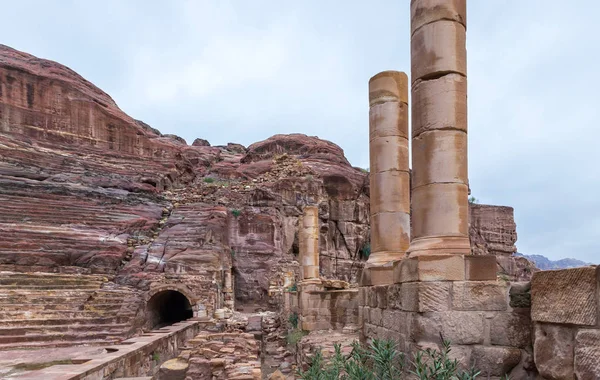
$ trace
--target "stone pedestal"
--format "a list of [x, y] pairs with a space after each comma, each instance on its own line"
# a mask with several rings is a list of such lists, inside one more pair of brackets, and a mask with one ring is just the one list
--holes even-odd
[[405, 73], [394, 71], [384, 71], [372, 77], [369, 82], [369, 106], [370, 186], [371, 253], [366, 266], [382, 265], [404, 258], [410, 242], [410, 180], [408, 150], [408, 79]]
[[466, 56], [466, 0], [412, 0], [411, 5], [412, 155], [413, 172], [411, 201], [412, 205], [412, 240], [408, 251], [410, 256], [429, 254], [441, 255], [448, 254], [470, 254], [470, 247], [468, 225], [467, 107]]

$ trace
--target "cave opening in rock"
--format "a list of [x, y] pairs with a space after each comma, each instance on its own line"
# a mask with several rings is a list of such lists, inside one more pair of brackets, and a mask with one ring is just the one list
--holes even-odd
[[147, 308], [149, 319], [148, 326], [153, 329], [158, 328], [191, 318], [193, 316], [193, 312], [191, 304], [187, 297], [178, 291], [170, 290], [166, 290], [156, 294], [148, 301]]

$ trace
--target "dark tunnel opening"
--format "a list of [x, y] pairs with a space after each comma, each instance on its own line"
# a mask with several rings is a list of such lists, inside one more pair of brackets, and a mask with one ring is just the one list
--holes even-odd
[[186, 296], [179, 292], [171, 290], [166, 290], [156, 294], [148, 301], [147, 308], [149, 316], [149, 327], [154, 329], [166, 326], [193, 317], [193, 311], [190, 303]]

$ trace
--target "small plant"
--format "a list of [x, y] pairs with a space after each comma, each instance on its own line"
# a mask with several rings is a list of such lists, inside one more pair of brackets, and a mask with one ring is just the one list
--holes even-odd
[[208, 177], [206, 177], [203, 179], [204, 183], [213, 183], [215, 181], [214, 178]]
[[299, 329], [295, 329], [290, 332], [288, 332], [287, 339], [287, 343], [290, 345], [295, 346], [304, 336], [308, 334], [308, 332]]
[[238, 217], [241, 215], [241, 211], [238, 209], [232, 209], [231, 212], [232, 215], [237, 218]]
[[371, 247], [369, 242], [365, 242], [359, 252], [360, 256], [361, 259], [366, 260], [369, 258], [371, 251]]
[[471, 204], [478, 204], [479, 202], [479, 200], [473, 196], [471, 196], [468, 198], [468, 202]]
[[236, 253], [234, 249], [231, 249], [230, 252], [232, 258], [235, 258]]
[[297, 284], [295, 283], [291, 285], [286, 289], [286, 291], [291, 292], [297, 292], [298, 288], [297, 289]]
[[153, 352], [152, 355], [152, 360], [158, 363], [159, 361], [160, 363], [160, 354], [156, 352]]
[[293, 314], [292, 312], [288, 318], [288, 321], [293, 328], [297, 330], [299, 318], [297, 312], [293, 312]]
[[352, 344], [352, 351], [347, 357], [342, 354], [340, 345], [335, 344], [335, 354], [330, 362], [326, 363], [320, 351], [316, 352], [307, 371], [299, 370], [297, 373], [300, 379], [309, 380], [333, 380], [337, 379], [352, 380], [400, 380], [404, 378], [403, 371], [407, 371], [420, 380], [474, 380], [480, 375], [480, 371], [474, 368], [464, 371], [460, 369], [457, 359], [450, 360], [449, 355], [451, 350], [450, 342], [442, 338], [442, 351], [430, 349], [420, 350], [414, 356], [414, 360], [407, 367], [403, 354], [398, 352], [395, 343], [389, 340], [380, 340], [376, 339], [367, 347], [361, 346], [357, 341]]

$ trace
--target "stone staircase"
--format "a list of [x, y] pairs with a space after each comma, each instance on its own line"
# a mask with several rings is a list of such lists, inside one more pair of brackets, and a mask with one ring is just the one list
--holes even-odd
[[0, 272], [0, 350], [23, 348], [61, 347], [78, 345], [113, 344], [131, 336], [132, 320], [136, 313], [140, 298], [135, 289], [115, 285], [105, 276], [97, 275]]

